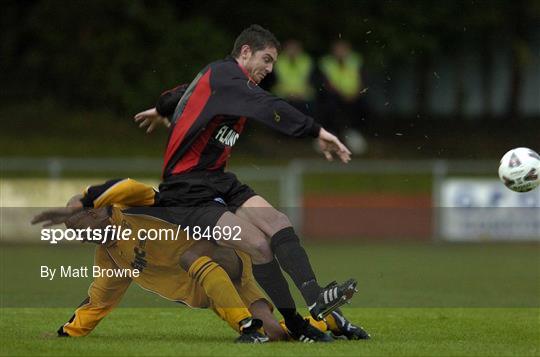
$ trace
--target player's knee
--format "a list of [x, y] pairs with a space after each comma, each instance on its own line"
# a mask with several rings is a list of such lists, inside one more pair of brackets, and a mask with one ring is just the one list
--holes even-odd
[[273, 218], [271, 222], [274, 231], [276, 232], [282, 229], [289, 227], [293, 226], [292, 225], [287, 215], [281, 212], [276, 210], [275, 216]]
[[284, 229], [292, 226], [292, 225], [287, 215], [273, 208], [270, 213], [266, 213], [264, 219], [264, 230], [267, 236], [271, 237], [278, 232]]
[[200, 255], [195, 253], [196, 252], [186, 251], [180, 258], [180, 264], [182, 268], [183, 269], [187, 272], [195, 261], [200, 257]]
[[214, 250], [212, 255], [212, 259], [222, 267], [229, 276], [231, 280], [240, 280], [242, 273], [242, 263], [240, 259], [234, 250], [230, 248], [223, 247], [219, 247]]
[[192, 264], [199, 258], [203, 256], [210, 256], [215, 248], [214, 244], [207, 241], [200, 241], [195, 244], [188, 250], [184, 252], [180, 258], [180, 264], [182, 268], [186, 271], [188, 271]]
[[250, 254], [254, 262], [259, 262], [259, 263], [272, 261], [273, 257], [273, 253], [269, 243], [267, 242], [265, 238], [261, 236], [260, 238], [254, 241], [250, 245]]

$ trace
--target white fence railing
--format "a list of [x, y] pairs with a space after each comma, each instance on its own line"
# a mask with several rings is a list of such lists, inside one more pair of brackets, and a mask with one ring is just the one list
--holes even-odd
[[[275, 181], [278, 186], [278, 205], [287, 212], [298, 231], [302, 232], [303, 215], [304, 179], [312, 174], [342, 174], [397, 175], [415, 174], [430, 175], [432, 184], [431, 192], [433, 211], [432, 221], [433, 237], [441, 237], [441, 219], [445, 219], [440, 212], [442, 197], [442, 186], [449, 176], [461, 176], [482, 175], [496, 179], [498, 162], [494, 160], [472, 160], [458, 161], [436, 160], [357, 160], [346, 165], [336, 162], [329, 163], [322, 160], [293, 160], [286, 166], [262, 166], [236, 167], [231, 169], [242, 181], [254, 184], [258, 181]], [[136, 175], [152, 175], [157, 179], [161, 170], [161, 160], [142, 158], [31, 158], [0, 158], [0, 173], [11, 180], [16, 179], [16, 174], [23, 174], [27, 177], [33, 173], [45, 176], [53, 181], [59, 180], [66, 176], [75, 177], [85, 177], [85, 175], [99, 173], [106, 177], [110, 172], [127, 176]]]

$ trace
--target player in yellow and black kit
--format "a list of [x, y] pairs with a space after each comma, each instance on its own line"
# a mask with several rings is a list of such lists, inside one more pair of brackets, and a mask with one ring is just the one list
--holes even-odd
[[[265, 342], [268, 338], [262, 334], [261, 321], [264, 321], [265, 330], [272, 341], [287, 338], [285, 324], [278, 325], [272, 314], [272, 307], [256, 285], [251, 270], [250, 257], [244, 253], [227, 248], [217, 247], [205, 241], [198, 242], [183, 236], [176, 240], [139, 240], [136, 233], [142, 229], [176, 229], [176, 225], [169, 223], [162, 210], [153, 206], [158, 193], [149, 186], [130, 179], [109, 180], [101, 185], [91, 186], [81, 195], [74, 196], [65, 209], [47, 211], [36, 217], [33, 222], [66, 223], [67, 227], [79, 228], [94, 227], [99, 222], [132, 229], [131, 239], [110, 241], [97, 247], [94, 264], [103, 269], [139, 269], [140, 275], [136, 277], [96, 277], [89, 288], [88, 295], [68, 323], [59, 328], [58, 334], [64, 336], [84, 336], [91, 332], [96, 326], [119, 302], [132, 280], [145, 289], [154, 292], [167, 299], [183, 303], [192, 307], [210, 307], [234, 329], [242, 334], [237, 340], [241, 342]], [[312, 325], [324, 331], [330, 330], [336, 335], [352, 339], [369, 338], [362, 329], [351, 324], [338, 312], [327, 317], [327, 322], [311, 320]], [[197, 255], [188, 266], [182, 266], [183, 257]], [[91, 211], [80, 211], [88, 207]], [[206, 255], [196, 254], [203, 251]]]
[[[94, 264], [102, 269], [137, 269], [140, 273], [138, 277], [96, 277], [88, 290], [89, 296], [76, 311], [73, 317], [57, 332], [61, 335], [83, 336], [89, 333], [119, 302], [132, 280], [145, 289], [154, 292], [167, 299], [180, 302], [192, 307], [210, 307], [233, 328], [241, 333], [239, 342], [264, 342], [269, 339], [259, 331], [262, 325], [261, 319], [253, 319], [247, 306], [264, 304], [268, 308], [266, 300], [255, 284], [250, 271], [251, 264], [246, 254], [229, 250], [222, 250], [221, 255], [233, 256], [241, 260], [244, 267], [242, 274], [234, 284], [223, 268], [209, 256], [200, 256], [192, 262], [186, 272], [181, 266], [181, 257], [195, 247], [210, 243], [191, 240], [182, 235], [176, 240], [163, 240], [159, 241], [139, 240], [136, 233], [142, 230], [177, 228], [169, 223], [158, 208], [144, 207], [153, 205], [156, 193], [151, 187], [129, 179], [109, 180], [104, 185], [90, 186], [82, 195], [71, 200], [67, 210], [56, 210], [45, 212], [33, 221], [37, 222], [47, 220], [55, 224], [60, 220], [64, 221], [68, 227], [75, 228], [97, 227], [104, 228], [107, 224], [131, 229], [131, 240], [110, 240], [96, 248]], [[91, 209], [81, 211], [82, 207]]]

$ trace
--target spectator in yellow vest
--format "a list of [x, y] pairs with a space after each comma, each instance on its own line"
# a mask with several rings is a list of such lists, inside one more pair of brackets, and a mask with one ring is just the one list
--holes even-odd
[[361, 95], [363, 91], [362, 72], [363, 60], [361, 55], [353, 51], [349, 42], [340, 40], [333, 43], [331, 54], [322, 57], [319, 62], [319, 68], [322, 75], [325, 90], [322, 99], [321, 107], [323, 111], [324, 125], [341, 134], [350, 148], [354, 153], [361, 154], [367, 149], [367, 144], [364, 138], [360, 133], [359, 128], [361, 121], [367, 114], [367, 107]]
[[279, 59], [274, 66], [275, 82], [272, 88], [272, 92], [285, 99], [294, 106], [305, 114], [312, 115], [312, 108], [314, 96], [314, 90], [312, 81], [314, 68], [314, 64], [312, 58], [304, 52], [302, 45], [299, 41], [292, 39], [286, 42], [283, 47], [282, 53], [280, 53]]

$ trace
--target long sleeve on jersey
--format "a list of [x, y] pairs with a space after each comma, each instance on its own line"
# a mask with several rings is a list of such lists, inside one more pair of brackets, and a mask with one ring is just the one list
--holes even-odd
[[[247, 75], [233, 57], [211, 63], [202, 70], [189, 85], [177, 104], [171, 121], [172, 125], [164, 158], [163, 178], [193, 170], [214, 170], [223, 168], [230, 156], [231, 148], [243, 131], [245, 119], [258, 121], [273, 129], [290, 136], [301, 137], [309, 136], [318, 137], [321, 127], [310, 117], [305, 115], [283, 100], [268, 93], [249, 80]], [[226, 131], [229, 138], [235, 137], [235, 140], [224, 140], [222, 136]]]
[[310, 117], [305, 115], [296, 109], [284, 100], [273, 95], [259, 87], [252, 82], [249, 82], [245, 76], [240, 76], [233, 72], [238, 72], [234, 67], [222, 65], [215, 68], [215, 73], [211, 78], [211, 82], [213, 90], [212, 99], [219, 110], [215, 114], [238, 116], [244, 116], [258, 121], [270, 127], [287, 135], [297, 137], [303, 137], [307, 136], [318, 137], [321, 126]]
[[167, 118], [170, 120], [175, 111], [177, 105], [179, 101], [184, 94], [189, 84], [181, 84], [181, 85], [166, 91], [161, 94], [156, 104], [156, 109], [158, 113], [162, 116]]
[[128, 178], [121, 179], [113, 179], [99, 185], [89, 186], [84, 192], [81, 201], [84, 207], [91, 208], [98, 208], [112, 205], [116, 205], [132, 207], [139, 206], [152, 206], [155, 202], [157, 193], [152, 187]]

